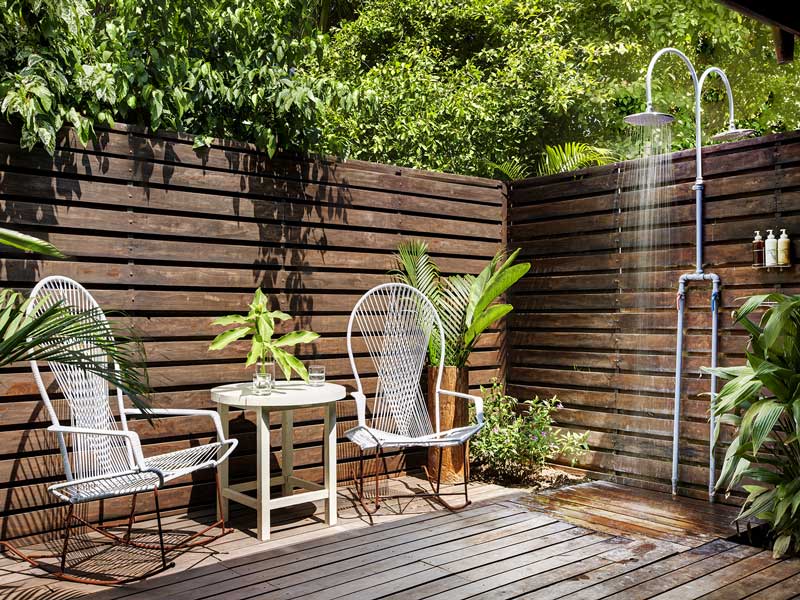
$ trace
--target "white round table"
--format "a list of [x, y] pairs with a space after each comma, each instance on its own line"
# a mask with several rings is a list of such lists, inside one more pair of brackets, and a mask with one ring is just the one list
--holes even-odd
[[[328, 525], [335, 525], [337, 520], [336, 495], [337, 482], [336, 473], [336, 401], [346, 397], [346, 389], [339, 384], [325, 383], [320, 386], [311, 386], [302, 382], [279, 381], [269, 395], [254, 395], [251, 383], [240, 383], [218, 386], [211, 390], [212, 400], [216, 403], [225, 435], [229, 436], [229, 409], [255, 410], [256, 416], [257, 446], [257, 468], [256, 481], [229, 485], [228, 461], [221, 463], [219, 469], [222, 504], [220, 517], [228, 519], [230, 499], [257, 511], [257, 536], [260, 541], [268, 540], [270, 533], [270, 510], [317, 500], [325, 500], [325, 520]], [[293, 409], [316, 407], [325, 407], [324, 428], [324, 485], [298, 478], [293, 473]], [[280, 476], [270, 478], [270, 412], [282, 411], [282, 456]], [[270, 499], [270, 485], [282, 484], [282, 496]], [[254, 489], [258, 492], [256, 498], [243, 493]], [[308, 490], [302, 493], [294, 494], [295, 487]]]

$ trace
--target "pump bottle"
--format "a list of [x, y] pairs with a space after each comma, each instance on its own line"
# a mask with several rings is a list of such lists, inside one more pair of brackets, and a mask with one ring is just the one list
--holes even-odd
[[765, 262], [764, 249], [764, 242], [762, 237], [759, 231], [755, 231], [755, 237], [752, 243], [753, 251], [753, 267], [760, 267], [764, 266]]
[[773, 266], [777, 266], [778, 258], [778, 241], [775, 237], [772, 230], [768, 230], [768, 236], [765, 242], [765, 266], [769, 267]]
[[786, 229], [781, 229], [781, 235], [778, 241], [778, 258], [777, 262], [778, 266], [790, 266], [790, 240], [786, 232]]

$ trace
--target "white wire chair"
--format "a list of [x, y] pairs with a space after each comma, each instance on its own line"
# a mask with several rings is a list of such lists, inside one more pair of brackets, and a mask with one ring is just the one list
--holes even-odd
[[[36, 361], [30, 361], [33, 375], [52, 424], [48, 429], [56, 434], [61, 454], [66, 480], [47, 488], [56, 498], [69, 503], [59, 572], [54, 573], [60, 578], [102, 584], [114, 584], [122, 581], [72, 576], [65, 568], [70, 533], [74, 522], [84, 525], [119, 543], [160, 550], [162, 568], [167, 568], [166, 552], [179, 548], [201, 545], [232, 531], [226, 528], [223, 518], [172, 546], [165, 546], [161, 523], [158, 490], [167, 482], [203, 469], [214, 469], [228, 458], [237, 445], [237, 439], [227, 439], [223, 432], [220, 419], [216, 411], [185, 409], [150, 409], [147, 416], [204, 416], [212, 419], [218, 441], [154, 456], [144, 456], [138, 434], [129, 429], [127, 417], [143, 414], [138, 408], [125, 408], [122, 391], [117, 387], [116, 398], [119, 419], [115, 419], [107, 382], [99, 376], [78, 367], [52, 362], [48, 365], [66, 401], [69, 411], [70, 425], [62, 425], [48, 393]], [[62, 306], [79, 313], [99, 308], [92, 296], [78, 283], [66, 277], [54, 276], [41, 280], [32, 291], [28, 311], [41, 310], [60, 302]], [[103, 526], [93, 524], [75, 514], [76, 504], [128, 495], [132, 498], [126, 533], [120, 537]], [[131, 531], [134, 524], [137, 494], [153, 491], [159, 538], [159, 544], [138, 543], [131, 539]], [[103, 351], [85, 341], [76, 341], [72, 347], [93, 355], [98, 362], [108, 359]], [[27, 555], [13, 548], [13, 552], [35, 566], [45, 566], [37, 560], [54, 555]], [[205, 534], [218, 527], [221, 531], [215, 536]], [[217, 501], [220, 506], [219, 478], [217, 474]]]
[[[414, 497], [432, 496], [449, 508], [455, 509], [441, 497], [464, 494], [464, 507], [470, 504], [468, 493], [469, 470], [467, 460], [467, 442], [483, 427], [483, 404], [482, 397], [441, 389], [445, 352], [439, 352], [440, 358], [437, 375], [433, 404], [434, 419], [432, 423], [421, 387], [421, 378], [432, 334], [439, 348], [444, 349], [444, 330], [435, 306], [420, 292], [407, 284], [387, 283], [372, 288], [356, 303], [349, 320], [347, 334], [347, 349], [357, 388], [352, 394], [356, 402], [358, 425], [344, 434], [360, 447], [358, 486], [358, 496], [364, 510], [373, 515], [380, 506], [378, 466], [383, 448], [424, 447], [439, 447], [439, 466], [435, 483], [428, 476], [433, 492], [410, 495]], [[474, 402], [477, 423], [441, 432], [439, 398], [442, 394]], [[366, 399], [352, 349], [354, 328], [364, 342], [378, 376], [378, 381], [371, 417], [367, 418]], [[440, 493], [442, 448], [461, 445], [464, 462], [463, 492]], [[375, 497], [372, 508], [366, 505], [364, 490], [364, 452], [374, 449], [376, 454]], [[388, 475], [384, 456], [384, 472]]]

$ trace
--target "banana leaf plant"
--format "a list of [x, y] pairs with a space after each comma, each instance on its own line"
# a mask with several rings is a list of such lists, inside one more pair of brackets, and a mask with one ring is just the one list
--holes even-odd
[[[741, 482], [748, 495], [737, 519], [744, 520], [754, 517], [765, 520], [770, 525], [774, 555], [778, 557], [792, 551], [800, 552], [800, 336], [800, 295], [773, 294], [751, 296], [734, 315], [734, 321], [744, 326], [750, 335], [745, 366], [705, 369], [728, 381], [716, 397], [714, 413], [718, 417], [716, 437], [722, 423], [735, 427], [736, 435], [727, 450], [719, 479], [716, 485], [717, 490], [729, 493]], [[749, 315], [760, 308], [765, 310], [758, 324], [750, 320]]]
[[251, 336], [251, 348], [246, 359], [246, 367], [259, 363], [259, 368], [266, 372], [266, 364], [270, 357], [281, 369], [288, 382], [293, 371], [305, 381], [308, 382], [308, 373], [302, 362], [284, 349], [298, 344], [313, 342], [320, 335], [311, 331], [300, 330], [287, 333], [277, 339], [273, 339], [276, 322], [292, 319], [290, 315], [279, 310], [270, 311], [267, 297], [260, 288], [255, 291], [253, 302], [249, 305], [250, 311], [245, 315], [228, 315], [215, 319], [211, 324], [223, 326], [238, 325], [219, 334], [211, 343], [208, 349], [214, 351], [223, 349], [235, 341]]
[[[40, 306], [46, 298], [41, 298], [32, 309], [30, 314], [26, 314], [32, 302], [31, 298], [26, 299], [18, 292], [3, 288], [0, 292], [0, 368], [24, 361], [44, 361], [74, 366], [99, 376], [123, 391], [135, 405], [146, 413], [149, 406], [150, 387], [146, 370], [144, 348], [138, 339], [125, 333], [120, 329], [115, 330], [104, 318], [103, 310], [97, 309], [75, 312], [58, 303], [48, 307]], [[97, 352], [86, 352], [87, 345]], [[104, 356], [107, 360], [98, 360], [98, 356]], [[120, 367], [115, 369], [114, 362]]]
[[[396, 280], [416, 288], [430, 300], [439, 314], [445, 333], [445, 366], [465, 367], [473, 349], [486, 329], [512, 311], [514, 306], [495, 301], [529, 271], [530, 263], [515, 264], [519, 249], [507, 257], [501, 252], [495, 255], [479, 275], [460, 275], [442, 276], [439, 269], [427, 252], [427, 243], [420, 241], [412, 240], [400, 244], [396, 258], [396, 268], [390, 272]], [[429, 347], [428, 357], [431, 364], [437, 364], [440, 356], [439, 340], [433, 335]]]

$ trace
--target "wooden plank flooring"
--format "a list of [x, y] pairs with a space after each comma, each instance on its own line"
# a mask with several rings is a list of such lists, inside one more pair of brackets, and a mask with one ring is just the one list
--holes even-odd
[[[384, 507], [372, 523], [355, 507], [349, 490], [340, 491], [340, 525], [330, 529], [321, 524], [319, 507], [308, 506], [306, 512], [285, 513], [273, 531], [273, 540], [260, 545], [251, 535], [252, 513], [236, 514], [237, 531], [212, 545], [175, 557], [176, 567], [146, 580], [111, 589], [54, 581], [7, 558], [0, 562], [0, 598], [11, 600], [68, 600], [94, 593], [91, 600], [148, 600], [155, 597], [173, 600], [281, 600], [386, 599], [401, 600], [514, 599], [627, 600], [651, 598], [684, 600], [800, 598], [800, 560], [774, 560], [769, 552], [725, 540], [734, 532], [728, 520], [735, 509], [682, 499], [674, 501], [667, 495], [594, 481], [542, 494], [484, 484], [472, 485], [473, 505], [459, 512], [443, 511], [423, 499]], [[205, 519], [198, 514], [194, 519], [170, 517], [166, 527], [192, 531]], [[390, 485], [415, 488], [420, 480], [405, 478]]]

